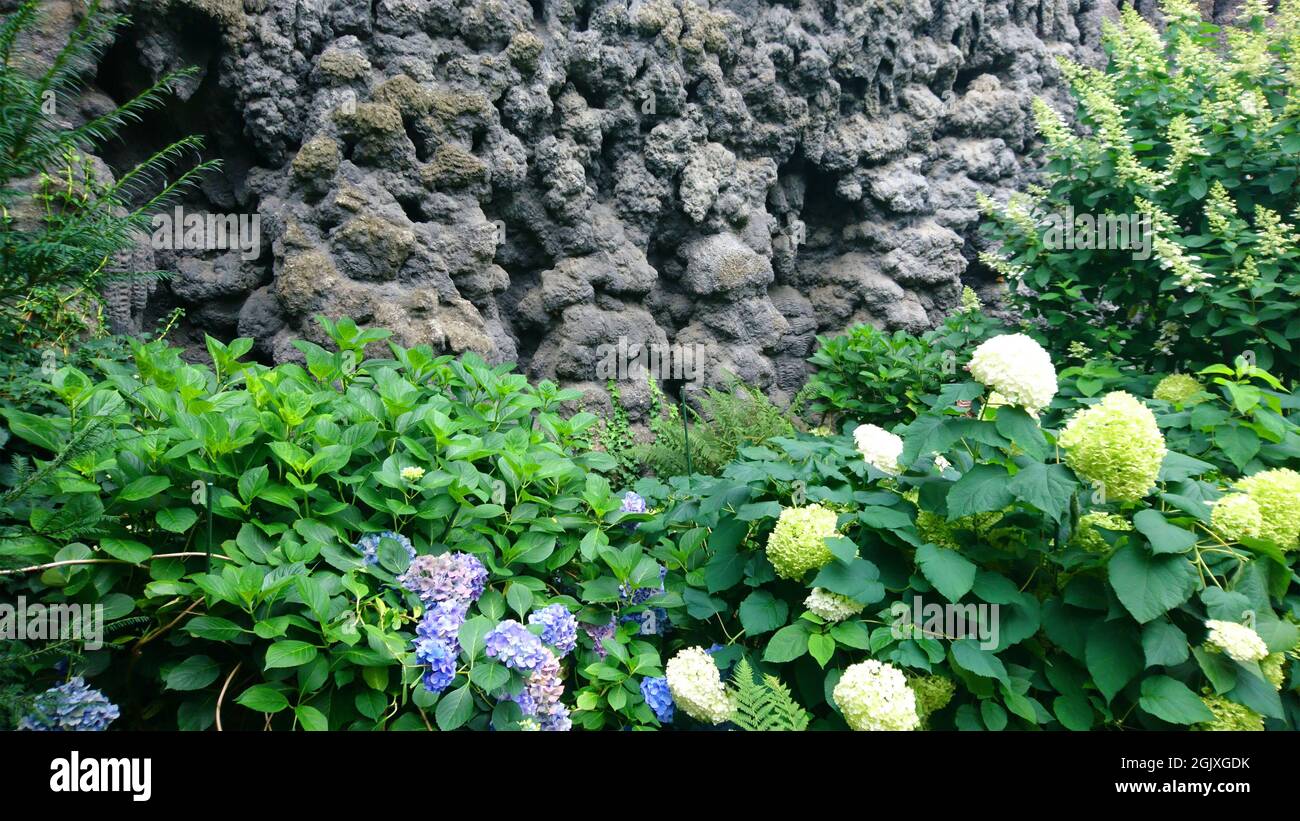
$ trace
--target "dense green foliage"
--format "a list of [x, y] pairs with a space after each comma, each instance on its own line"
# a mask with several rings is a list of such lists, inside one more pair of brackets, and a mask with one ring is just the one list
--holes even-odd
[[[1260, 365], [1287, 379], [1300, 375], [1294, 354], [1300, 331], [1294, 308], [1300, 291], [1297, 215], [1297, 158], [1300, 154], [1300, 77], [1294, 69], [1300, 50], [1300, 4], [1284, 0], [1271, 20], [1262, 2], [1244, 3], [1236, 26], [1222, 29], [1203, 21], [1188, 0], [1162, 2], [1165, 25], [1160, 33], [1129, 6], [1118, 24], [1106, 24], [1104, 41], [1111, 60], [1104, 71], [1067, 64], [1063, 66], [1079, 104], [1076, 129], [1040, 100], [1035, 112], [1045, 143], [1045, 185], [1004, 204], [987, 203], [994, 220], [985, 225], [996, 250], [982, 258], [1008, 280], [1013, 298], [1059, 355], [1073, 342], [1141, 361], [1150, 358], [1159, 370], [1194, 369], [1253, 351]], [[1150, 254], [1109, 242], [1105, 249], [1051, 242], [1051, 216], [1137, 215], [1151, 221]]]
[[[42, 343], [47, 336], [65, 344], [88, 326], [98, 288], [113, 277], [114, 256], [134, 246], [147, 231], [152, 214], [217, 163], [198, 163], [166, 183], [165, 172], [203, 145], [199, 137], [188, 137], [167, 146], [113, 180], [102, 176], [86, 153], [113, 136], [143, 111], [160, 104], [166, 92], [191, 71], [172, 72], [125, 103], [74, 127], [65, 126], [62, 112], [70, 111], [88, 72], [92, 72], [114, 31], [128, 22], [124, 16], [101, 12], [99, 2], [91, 3], [61, 50], [44, 66], [35, 65], [23, 51], [23, 37], [39, 26], [40, 3], [26, 0], [0, 23], [0, 332], [8, 342]], [[130, 276], [162, 276], [164, 272], [130, 272]]]

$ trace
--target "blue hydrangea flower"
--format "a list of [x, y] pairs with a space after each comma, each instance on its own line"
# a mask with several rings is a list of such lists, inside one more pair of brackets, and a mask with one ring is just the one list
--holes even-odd
[[406, 572], [396, 579], [402, 586], [418, 595], [421, 600], [427, 604], [451, 600], [473, 602], [481, 596], [486, 585], [488, 573], [481, 561], [471, 554], [460, 552], [450, 552], [435, 556], [427, 554], [414, 558]]
[[559, 658], [563, 658], [576, 648], [577, 621], [564, 605], [555, 603], [531, 613], [528, 618], [529, 624], [540, 624], [543, 628], [541, 636], [542, 641], [554, 648]]
[[416, 552], [410, 540], [406, 537], [398, 533], [390, 531], [367, 534], [354, 544], [353, 548], [362, 554], [364, 565], [375, 565], [379, 562], [377, 551], [382, 539], [387, 538], [398, 542], [405, 550], [412, 561], [416, 560]]
[[78, 676], [61, 685], [50, 688], [35, 698], [33, 712], [19, 720], [18, 729], [32, 731], [104, 731], [120, 714], [119, 708], [108, 700], [99, 690], [88, 687], [82, 678]]
[[621, 598], [633, 605], [639, 605], [666, 591], [665, 583], [667, 572], [666, 568], [660, 566], [660, 585], [657, 589], [649, 587], [639, 588], [633, 588], [627, 583], [621, 583], [619, 589]]
[[624, 495], [621, 506], [620, 511], [626, 513], [645, 513], [649, 510], [645, 499], [635, 492], [629, 491]]
[[638, 623], [640, 635], [665, 635], [671, 627], [667, 612], [664, 608], [652, 607], [639, 613], [625, 614], [619, 619], [623, 623]]
[[666, 677], [645, 677], [640, 682], [640, 690], [646, 702], [658, 720], [663, 724], [669, 724], [673, 721], [675, 713], [675, 706], [668, 686]]
[[415, 653], [417, 662], [428, 667], [423, 676], [423, 683], [427, 690], [439, 694], [450, 685], [456, 674], [456, 662], [457, 654], [443, 641], [432, 638], [420, 638], [415, 643]]
[[535, 670], [549, 658], [554, 659], [553, 654], [545, 646], [540, 638], [528, 630], [525, 626], [514, 620], [504, 620], [485, 636], [485, 652], [489, 657], [497, 658], [508, 667], [528, 672]]
[[417, 626], [417, 639], [434, 639], [442, 642], [457, 655], [460, 649], [458, 639], [459, 630], [463, 624], [470, 605], [468, 601], [453, 600], [435, 603], [426, 611]]

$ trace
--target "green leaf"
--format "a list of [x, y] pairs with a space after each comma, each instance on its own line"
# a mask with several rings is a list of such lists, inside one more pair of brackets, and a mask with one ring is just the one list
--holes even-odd
[[820, 633], [815, 633], [808, 636], [808, 652], [823, 669], [834, 654], [836, 644], [835, 639], [828, 635]]
[[267, 485], [269, 477], [269, 468], [265, 465], [260, 465], [247, 471], [238, 479], [237, 488], [240, 496], [245, 503], [251, 503]]
[[975, 565], [955, 551], [925, 544], [916, 551], [916, 560], [924, 576], [943, 595], [952, 602], [956, 602], [969, 592], [974, 584], [977, 569]]
[[713, 593], [728, 589], [740, 582], [744, 574], [744, 567], [749, 557], [733, 548], [719, 548], [705, 567], [704, 576], [707, 592]]
[[136, 541], [110, 538], [101, 540], [100, 545], [101, 549], [115, 558], [136, 564], [143, 563], [152, 556], [152, 550], [147, 546]]
[[1142, 629], [1141, 639], [1147, 667], [1158, 665], [1171, 666], [1180, 664], [1188, 659], [1190, 650], [1187, 636], [1180, 629], [1167, 619], [1161, 618], [1147, 623]]
[[878, 581], [879, 571], [874, 564], [864, 559], [858, 558], [848, 565], [835, 561], [823, 567], [814, 580], [814, 585], [849, 597], [862, 604], [871, 604], [881, 601], [885, 595], [885, 587]]
[[980, 713], [986, 727], [990, 730], [995, 732], [1002, 731], [1007, 726], [1008, 718], [1006, 711], [1002, 706], [991, 700], [983, 700], [980, 706]]
[[512, 610], [522, 618], [533, 607], [534, 595], [529, 588], [517, 583], [511, 583], [506, 592], [506, 600]]
[[238, 638], [244, 631], [235, 623], [223, 618], [211, 616], [197, 616], [188, 621], [185, 628], [187, 632], [194, 636], [214, 641], [228, 642]]
[[1045, 458], [1048, 451], [1041, 429], [1037, 421], [1020, 407], [998, 407], [995, 422], [996, 431], [1019, 447], [1029, 456], [1038, 460]]
[[188, 658], [174, 667], [166, 674], [165, 679], [166, 688], [179, 691], [189, 691], [201, 689], [213, 683], [219, 674], [219, 668], [216, 662], [206, 655], [196, 655]]
[[1058, 720], [1066, 729], [1074, 731], [1086, 731], [1092, 728], [1095, 720], [1094, 712], [1086, 696], [1077, 693], [1058, 697], [1053, 701], [1053, 710]]
[[1140, 704], [1141, 708], [1156, 717], [1173, 724], [1189, 725], [1213, 720], [1214, 716], [1197, 695], [1182, 683], [1168, 676], [1156, 675], [1147, 678], [1142, 682]]
[[1004, 684], [1009, 684], [1010, 680], [1003, 662], [991, 652], [980, 647], [979, 643], [972, 639], [964, 638], [951, 643], [950, 649], [954, 662], [963, 669], [976, 675], [996, 679]]
[[861, 621], [845, 621], [831, 626], [830, 633], [838, 644], [857, 649], [868, 649], [870, 645], [870, 633]]
[[1194, 534], [1180, 527], [1170, 524], [1160, 512], [1152, 509], [1146, 509], [1137, 513], [1133, 518], [1134, 527], [1148, 539], [1154, 554], [1185, 553], [1196, 544], [1197, 539]]
[[265, 669], [286, 668], [295, 667], [312, 661], [317, 655], [318, 651], [316, 647], [303, 641], [293, 640], [283, 640], [271, 645], [266, 652]]
[[315, 732], [329, 730], [328, 718], [318, 708], [308, 705], [295, 706], [295, 715], [304, 730]]
[[236, 702], [256, 712], [263, 713], [276, 713], [288, 707], [289, 703], [282, 693], [269, 685], [261, 684], [246, 689], [236, 700]]
[[1009, 488], [1008, 475], [1005, 469], [996, 465], [980, 464], [975, 466], [953, 485], [947, 495], [948, 520], [952, 521], [958, 518], [977, 513], [1004, 509], [1015, 500]]
[[171, 486], [171, 480], [163, 476], [145, 476], [132, 481], [119, 492], [118, 498], [124, 501], [138, 501], [157, 495]]
[[1233, 463], [1239, 471], [1243, 470], [1258, 453], [1260, 448], [1260, 440], [1258, 434], [1252, 429], [1243, 425], [1235, 424], [1229, 427], [1221, 427], [1215, 430], [1215, 442], [1218, 447]]
[[471, 685], [467, 684], [443, 696], [438, 702], [435, 715], [437, 726], [444, 731], [454, 730], [464, 725], [472, 717], [474, 706]]
[[809, 641], [809, 635], [806, 626], [800, 622], [782, 628], [776, 632], [768, 642], [764, 652], [763, 660], [774, 663], [783, 663], [792, 661], [802, 656], [808, 651]]
[[1145, 624], [1187, 600], [1198, 586], [1199, 577], [1191, 563], [1181, 555], [1148, 556], [1140, 547], [1130, 544], [1115, 552], [1108, 563], [1108, 575], [1111, 585], [1123, 605], [1140, 624]]
[[1034, 462], [1021, 469], [1008, 483], [1008, 488], [1015, 498], [1033, 506], [1059, 522], [1069, 509], [1070, 501], [1078, 487], [1069, 470], [1059, 464], [1046, 464]]
[[197, 514], [191, 508], [165, 508], [159, 510], [155, 516], [157, 523], [162, 529], [175, 533], [185, 533], [197, 520]]
[[1123, 619], [1098, 623], [1089, 630], [1086, 641], [1085, 661], [1088, 671], [1108, 702], [1144, 669], [1144, 658], [1136, 632]]
[[742, 625], [748, 635], [755, 636], [776, 630], [785, 624], [788, 617], [788, 606], [785, 601], [778, 599], [766, 591], [758, 590], [753, 592], [741, 602], [738, 613]]

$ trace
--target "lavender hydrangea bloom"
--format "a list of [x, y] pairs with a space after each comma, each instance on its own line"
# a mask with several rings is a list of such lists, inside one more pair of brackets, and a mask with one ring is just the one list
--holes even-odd
[[50, 688], [36, 698], [32, 713], [22, 718], [18, 725], [18, 730], [37, 731], [104, 731], [120, 714], [119, 708], [113, 704], [98, 690], [88, 687], [81, 677], [74, 677], [66, 683]]
[[452, 552], [436, 556], [430, 555], [417, 556], [411, 563], [406, 572], [396, 579], [402, 586], [415, 593], [426, 603], [454, 600], [474, 602], [481, 596], [486, 585], [488, 573], [480, 560], [471, 554], [460, 552]]
[[581, 627], [593, 643], [595, 651], [602, 660], [607, 656], [607, 651], [603, 645], [603, 640], [614, 636], [617, 629], [616, 619], [612, 615], [607, 625], [593, 625], [582, 622]]
[[663, 724], [669, 724], [673, 721], [675, 713], [675, 706], [668, 686], [666, 677], [644, 677], [640, 683], [640, 690], [646, 702], [658, 720]]
[[514, 620], [507, 620], [501, 622], [485, 636], [485, 651], [487, 656], [498, 659], [508, 667], [528, 672], [534, 671], [549, 658], [554, 658], [553, 654], [544, 645], [541, 639], [528, 630], [525, 626]]
[[417, 639], [433, 639], [443, 642], [455, 654], [459, 654], [458, 634], [467, 614], [471, 602], [460, 600], [437, 602], [426, 611], [417, 627]]
[[528, 620], [530, 624], [540, 624], [543, 628], [541, 636], [542, 641], [554, 648], [560, 658], [565, 657], [576, 648], [577, 621], [564, 605], [556, 603], [530, 613]]
[[649, 510], [645, 499], [635, 492], [629, 491], [624, 495], [621, 506], [620, 511], [626, 513], [645, 513]]
[[450, 685], [456, 674], [456, 653], [443, 641], [432, 638], [420, 638], [415, 643], [415, 653], [417, 662], [428, 667], [423, 676], [423, 683], [427, 690], [438, 694]]
[[416, 560], [416, 552], [410, 540], [401, 534], [391, 531], [383, 531], [383, 532], [367, 534], [354, 544], [353, 548], [362, 554], [364, 565], [376, 565], [379, 561], [377, 551], [382, 539], [387, 538], [398, 542], [405, 550], [412, 561]]
[[517, 703], [526, 718], [536, 720], [541, 731], [567, 731], [572, 727], [568, 709], [560, 702], [564, 689], [559, 661], [550, 650], [543, 648], [544, 657], [532, 672], [524, 689], [518, 695], [506, 695], [501, 698]]

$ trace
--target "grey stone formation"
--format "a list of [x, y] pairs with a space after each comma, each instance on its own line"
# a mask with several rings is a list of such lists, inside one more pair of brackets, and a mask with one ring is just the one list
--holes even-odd
[[[201, 129], [227, 165], [185, 203], [189, 211], [258, 214], [262, 247], [251, 259], [232, 249], [153, 250], [154, 264], [178, 273], [148, 298], [150, 314], [184, 306], [188, 333], [252, 337], [265, 361], [295, 359], [294, 339], [322, 340], [312, 315], [346, 316], [391, 330], [396, 341], [517, 362], [527, 374], [582, 388], [593, 405], [601, 403], [600, 351], [619, 342], [701, 347], [707, 384], [739, 376], [781, 401], [803, 384], [814, 336], [862, 323], [918, 331], [933, 325], [959, 301], [962, 282], [993, 287], [988, 273], [977, 270], [976, 195], [1020, 187], [1032, 171], [1032, 97], [1063, 102], [1056, 57], [1095, 62], [1104, 0], [388, 0], [151, 0], [127, 6], [138, 22], [108, 55], [101, 77], [117, 97], [170, 69], [197, 63], [167, 127], [149, 122], [110, 161], [136, 160], [166, 136]], [[621, 388], [635, 415], [648, 401], [643, 384]], [[119, 322], [139, 326], [139, 299], [129, 294]]]

